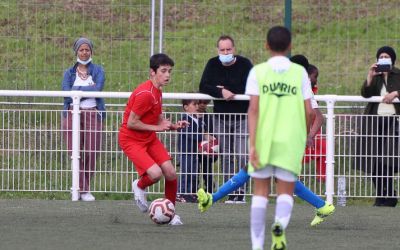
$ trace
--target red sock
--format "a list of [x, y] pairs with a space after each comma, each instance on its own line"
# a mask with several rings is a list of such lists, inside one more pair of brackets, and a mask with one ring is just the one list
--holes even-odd
[[165, 180], [165, 198], [166, 198], [172, 202], [175, 205], [177, 193], [177, 179], [173, 179], [175, 180]]
[[144, 190], [145, 189], [149, 186], [150, 186], [156, 182], [154, 181], [146, 174], [144, 175], [139, 179], [138, 183], [138, 187]]

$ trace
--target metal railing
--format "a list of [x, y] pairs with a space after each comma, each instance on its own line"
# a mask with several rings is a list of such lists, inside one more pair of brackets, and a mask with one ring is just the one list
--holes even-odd
[[[130, 92], [33, 91], [15, 91], [1, 90], [0, 96], [7, 97], [71, 97], [73, 101], [72, 120], [72, 150], [68, 150], [63, 135], [65, 131], [61, 126], [62, 107], [60, 105], [43, 108], [41, 104], [30, 107], [6, 104], [2, 101], [0, 112], [0, 191], [72, 191], [72, 200], [77, 200], [79, 196], [79, 166], [81, 158], [80, 139], [80, 112], [79, 105], [81, 98], [91, 97], [118, 98], [128, 99]], [[359, 132], [359, 118], [364, 117], [360, 114], [335, 112], [336, 103], [349, 103], [372, 102], [381, 102], [381, 97], [364, 98], [356, 96], [344, 96], [326, 95], [316, 97], [317, 101], [326, 102], [326, 121], [318, 138], [323, 138], [323, 142], [318, 142], [316, 147], [324, 147], [324, 149], [306, 153], [303, 170], [300, 179], [314, 192], [319, 195], [326, 195], [328, 201], [332, 202], [335, 195], [335, 187], [340, 179], [345, 182], [345, 192], [347, 197], [376, 197], [373, 181], [374, 176], [361, 170], [355, 161], [357, 157], [358, 137], [363, 136]], [[125, 156], [118, 146], [118, 130], [121, 123], [124, 107], [114, 106], [108, 109], [102, 132], [102, 146], [97, 154], [98, 159], [91, 182], [91, 192], [131, 193], [131, 182], [137, 175], [132, 164]], [[203, 182], [201, 175], [212, 175], [214, 190], [241, 167], [238, 163], [228, 173], [219, 159], [212, 163], [211, 171], [205, 172], [200, 166], [195, 174], [199, 182]], [[181, 153], [177, 146], [178, 131], [160, 132], [159, 137], [165, 144], [177, 166], [177, 172], [181, 176], [179, 157]], [[164, 102], [186, 99], [213, 99], [204, 94], [163, 93]], [[173, 120], [177, 120], [183, 112], [179, 105], [170, 105], [164, 114]], [[386, 177], [394, 179], [395, 190], [399, 193], [399, 170], [388, 173]], [[238, 152], [220, 153], [219, 158], [228, 157], [235, 159], [244, 156], [239, 151]], [[151, 187], [149, 193], [161, 193], [163, 189], [163, 182]], [[241, 101], [249, 98], [244, 95], [239, 95], [234, 98]], [[245, 188], [246, 194], [251, 194], [251, 185]], [[398, 158], [398, 152], [393, 152], [393, 157]], [[326, 176], [321, 170], [321, 166], [326, 169]], [[197, 190], [188, 190], [187, 193], [195, 193]], [[215, 116], [236, 114], [211, 114]], [[197, 157], [203, 156], [196, 153]], [[381, 135], [370, 135], [377, 137]]]

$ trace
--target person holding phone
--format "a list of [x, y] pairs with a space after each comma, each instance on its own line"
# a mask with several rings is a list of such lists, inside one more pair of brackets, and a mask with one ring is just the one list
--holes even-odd
[[356, 168], [364, 172], [373, 176], [372, 180], [375, 186], [377, 196], [374, 206], [384, 206], [395, 207], [397, 204], [396, 192], [393, 187], [393, 175], [398, 172], [399, 161], [397, 152], [399, 152], [399, 121], [397, 116], [400, 114], [400, 104], [392, 101], [399, 99], [400, 83], [400, 70], [394, 66], [396, 59], [396, 54], [393, 48], [388, 46], [383, 46], [377, 50], [376, 56], [377, 62], [372, 64], [369, 68], [367, 78], [364, 82], [361, 89], [361, 95], [366, 98], [374, 96], [383, 96], [382, 103], [376, 103], [370, 102], [366, 107], [364, 114], [369, 115], [361, 117], [360, 135], [357, 145], [357, 149]]

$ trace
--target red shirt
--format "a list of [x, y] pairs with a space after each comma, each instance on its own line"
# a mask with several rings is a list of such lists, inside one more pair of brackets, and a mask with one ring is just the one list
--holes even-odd
[[142, 117], [140, 119], [143, 123], [153, 125], [157, 125], [159, 121], [159, 118], [162, 113], [162, 94], [161, 90], [155, 87], [151, 81], [152, 80], [148, 80], [140, 84], [132, 93], [129, 99], [124, 113], [123, 120], [120, 131], [121, 136], [125, 136], [141, 142], [150, 141], [156, 137], [156, 132], [152, 131], [136, 130], [127, 128], [127, 124], [131, 111]]

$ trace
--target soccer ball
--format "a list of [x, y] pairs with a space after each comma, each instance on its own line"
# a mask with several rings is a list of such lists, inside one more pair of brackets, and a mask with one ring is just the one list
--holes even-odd
[[201, 154], [209, 155], [214, 156], [212, 155], [217, 155], [219, 152], [219, 147], [218, 140], [214, 138], [215, 139], [209, 140], [211, 141], [206, 140], [199, 143], [198, 150]]
[[169, 200], [165, 198], [158, 198], [151, 203], [149, 209], [149, 215], [152, 221], [156, 223], [157, 224], [166, 224], [170, 222], [174, 216], [175, 214], [175, 208], [173, 203]]

